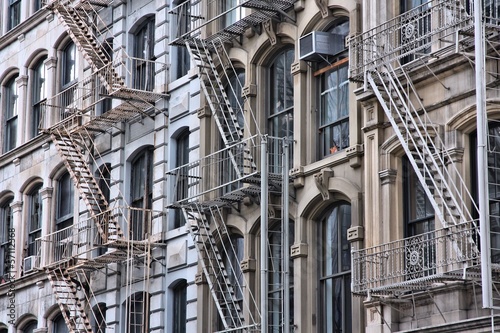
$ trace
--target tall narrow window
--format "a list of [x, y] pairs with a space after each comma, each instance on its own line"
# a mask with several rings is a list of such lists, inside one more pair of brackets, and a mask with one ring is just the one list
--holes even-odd
[[[269, 240], [268, 279], [268, 296], [269, 304], [268, 313], [269, 331], [275, 333], [284, 333], [281, 329], [283, 314], [283, 305], [284, 275], [283, 252], [291, 249], [283, 249], [283, 236], [282, 229], [280, 224], [275, 224], [269, 228]], [[293, 298], [293, 287], [294, 283], [293, 276], [293, 260], [290, 258], [289, 265], [290, 269], [289, 273], [290, 289], [290, 323], [292, 326], [294, 317]], [[294, 220], [289, 220], [289, 233], [288, 235], [289, 245], [294, 244]]]
[[105, 303], [99, 303], [93, 307], [93, 310], [94, 316], [91, 317], [92, 321], [93, 332], [98, 333], [105, 333], [106, 331], [106, 312], [107, 308]]
[[186, 280], [182, 280], [175, 285], [172, 289], [173, 293], [173, 312], [172, 316], [173, 322], [172, 324], [173, 328], [173, 332], [178, 333], [186, 333], [186, 321], [187, 317], [186, 313], [187, 303], [187, 284]]
[[60, 116], [62, 120], [73, 112], [72, 106], [75, 102], [74, 98], [75, 96], [76, 83], [78, 66], [77, 61], [77, 56], [75, 43], [71, 42], [66, 45], [62, 52], [61, 80], [61, 88], [60, 88], [63, 93], [61, 94], [59, 104], [64, 108]]
[[28, 202], [29, 206], [28, 210], [28, 249], [27, 256], [31, 256], [38, 255], [36, 245], [36, 239], [41, 237], [42, 219], [42, 202], [40, 193], [41, 185], [39, 185], [30, 192], [28, 196]]
[[241, 19], [241, 12], [242, 8], [239, 6], [240, 2], [240, 0], [224, 0], [222, 3], [223, 7], [221, 12], [226, 13], [223, 18], [224, 20], [224, 27], [227, 27], [235, 23], [239, 20]]
[[321, 88], [318, 133], [319, 131], [319, 141], [320, 157], [324, 157], [346, 148], [349, 144], [349, 107], [348, 98], [349, 94], [348, 89], [348, 73], [347, 50], [345, 47], [345, 39], [349, 32], [349, 21], [343, 20], [328, 31], [335, 37], [331, 39], [335, 42], [334, 49], [338, 51], [337, 55], [328, 60], [332, 64], [322, 63], [321, 67], [330, 69], [320, 74], [320, 86]]
[[152, 18], [142, 25], [135, 35], [135, 46], [134, 53], [136, 58], [135, 61], [135, 71], [133, 79], [133, 84], [134, 88], [148, 91], [152, 91], [154, 87], [154, 65], [153, 61], [155, 60], [154, 51], [154, 47], [155, 37], [154, 33], [155, 25], [155, 20]]
[[69, 333], [69, 331], [64, 319], [64, 317], [60, 314], [53, 320], [52, 324], [52, 328], [51, 333]]
[[9, 237], [10, 233], [9, 231], [13, 226], [13, 212], [10, 206], [13, 200], [11, 199], [8, 201], [3, 203], [0, 207], [0, 284], [10, 279], [8, 276], [11, 269], [10, 258], [13, 254], [11, 251], [15, 250], [10, 247], [15, 244], [10, 242]]
[[[185, 129], [177, 138], [176, 143], [177, 143], [176, 150], [176, 167], [180, 167], [185, 165], [189, 163], [189, 153], [190, 149], [189, 142], [189, 137], [190, 133], [189, 129]], [[188, 195], [188, 191], [189, 179], [187, 176], [188, 170], [184, 168], [180, 168], [176, 176], [175, 189], [175, 201], [179, 200], [186, 199]], [[178, 228], [185, 224], [185, 220], [181, 210], [175, 210], [174, 224], [174, 228]]]
[[7, 83], [4, 88], [5, 95], [4, 102], [4, 119], [5, 125], [4, 132], [5, 130], [4, 141], [4, 152], [9, 151], [16, 147], [17, 140], [18, 114], [18, 96], [17, 91], [16, 76], [10, 79]]
[[[191, 23], [190, 11], [191, 5], [190, 1], [184, 0], [185, 1], [179, 0], [173, 2], [174, 7], [177, 7], [177, 12], [178, 14], [176, 18], [177, 20], [176, 24], [173, 30], [176, 32], [175, 36], [179, 37], [187, 33], [191, 30], [190, 21]], [[187, 74], [190, 66], [190, 57], [187, 48], [183, 46], [174, 46], [175, 61], [177, 64], [175, 74], [175, 78], [177, 79]]]
[[318, 229], [319, 233], [319, 255], [321, 259], [319, 273], [319, 299], [322, 305], [320, 308], [321, 314], [321, 327], [320, 331], [327, 333], [332, 333], [351, 332], [352, 328], [351, 323], [351, 294], [350, 290], [351, 272], [350, 247], [347, 238], [347, 231], [351, 224], [351, 208], [349, 204], [345, 202], [338, 202], [332, 208], [325, 218], [321, 221]]
[[[229, 145], [233, 146], [230, 151], [226, 150], [222, 157], [223, 161], [221, 165], [222, 184], [228, 184], [221, 189], [223, 194], [233, 191], [241, 187], [241, 182], [235, 182], [238, 178], [236, 166], [241, 174], [244, 170], [245, 163], [250, 163], [245, 160], [245, 148], [243, 144], [234, 146], [244, 135], [244, 130], [245, 124], [244, 119], [243, 106], [242, 87], [245, 81], [245, 71], [238, 71], [236, 75], [231, 76], [225, 88], [233, 114], [226, 117], [236, 122], [229, 122], [227, 129], [226, 139]], [[221, 139], [220, 147], [224, 149], [224, 141]]]
[[73, 224], [74, 206], [74, 185], [69, 173], [65, 173], [62, 177], [59, 178], [58, 184], [57, 199], [56, 222], [56, 229], [61, 230], [70, 226]]
[[20, 23], [21, 15], [21, 0], [8, 0], [9, 3], [8, 8], [8, 15], [9, 13], [8, 20], [8, 30], [12, 29]]
[[[270, 99], [270, 112], [268, 120], [269, 124], [269, 132], [270, 136], [278, 138], [286, 138], [293, 141], [293, 109], [294, 105], [293, 88], [293, 80], [291, 72], [291, 65], [294, 59], [294, 53], [293, 49], [288, 49], [278, 54], [270, 68], [270, 79], [269, 83]], [[282, 160], [280, 154], [281, 150], [281, 142], [275, 140], [270, 147], [271, 152], [271, 156], [269, 160], [270, 168], [270, 172], [281, 173]], [[290, 154], [290, 162], [293, 162], [293, 151]], [[290, 163], [290, 168], [292, 167], [292, 163]]]
[[125, 313], [126, 319], [126, 328], [125, 332], [130, 333], [145, 333], [149, 332], [149, 295], [144, 292], [139, 292], [130, 296], [126, 303], [126, 309]]
[[130, 238], [134, 240], [142, 240], [144, 236], [149, 230], [149, 213], [145, 211], [152, 209], [153, 173], [153, 151], [147, 147], [143, 152], [134, 159], [131, 166], [131, 199], [132, 207], [137, 208], [133, 210], [132, 219], [129, 224], [130, 226]]
[[[96, 116], [101, 115], [108, 111], [112, 108], [112, 98], [108, 97], [109, 93], [105, 85], [103, 85], [100, 79], [96, 77], [96, 85], [100, 87], [98, 90], [98, 94], [97, 98], [101, 101], [96, 106]], [[102, 49], [106, 58], [108, 61], [108, 66], [112, 66], [113, 52], [113, 39], [108, 39], [102, 43]]]
[[42, 112], [42, 106], [47, 97], [46, 84], [45, 82], [46, 78], [46, 68], [45, 63], [46, 57], [45, 59], [40, 60], [33, 69], [32, 88], [32, 115], [30, 125], [30, 136], [33, 137], [37, 136], [39, 132], [40, 123]]
[[403, 175], [404, 195], [405, 231], [406, 239], [405, 250], [408, 254], [406, 257], [410, 258], [410, 254], [414, 253], [418, 253], [418, 260], [407, 260], [405, 263], [405, 269], [408, 279], [413, 279], [435, 274], [435, 248], [433, 240], [434, 237], [433, 232], [435, 228], [435, 215], [434, 210], [422, 184], [418, 179], [416, 174], [408, 159], [404, 157], [403, 162]]

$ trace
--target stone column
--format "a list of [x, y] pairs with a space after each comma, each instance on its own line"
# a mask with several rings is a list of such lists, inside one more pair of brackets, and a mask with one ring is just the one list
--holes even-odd
[[22, 213], [23, 201], [15, 201], [10, 204], [12, 210], [13, 220], [13, 229], [16, 230], [12, 232], [8, 231], [9, 240], [14, 247], [15, 255], [15, 262], [14, 274], [15, 278], [19, 278], [21, 276], [22, 258], [23, 243], [22, 240], [22, 229], [23, 231], [22, 222]]
[[29, 132], [27, 129], [26, 115], [28, 111], [27, 104], [26, 106], [27, 100], [27, 91], [28, 75], [21, 75], [16, 79], [17, 91], [17, 110], [18, 114], [17, 125], [17, 135], [16, 142], [17, 142], [16, 146], [23, 144], [26, 140], [26, 136]]
[[[51, 232], [51, 226], [53, 221], [52, 212], [52, 201], [53, 187], [46, 187], [41, 189], [40, 188], [40, 193], [42, 201], [42, 230], [41, 232], [43, 238]], [[50, 256], [51, 250], [48, 243], [42, 242], [41, 247], [40, 263], [40, 267], [44, 267], [45, 265], [49, 264], [50, 260]]]
[[[47, 96], [54, 96], [56, 92], [56, 86], [57, 78], [56, 80], [57, 70], [57, 57], [48, 57], [44, 62], [46, 69], [46, 83], [45, 81], [47, 92]], [[43, 110], [41, 115], [42, 119], [42, 128], [48, 128], [51, 124], [55, 123], [56, 119], [57, 111], [53, 107], [49, 107], [45, 110]]]

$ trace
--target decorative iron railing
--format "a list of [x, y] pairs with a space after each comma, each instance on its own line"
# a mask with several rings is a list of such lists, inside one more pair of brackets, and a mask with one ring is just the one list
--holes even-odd
[[443, 279], [463, 278], [464, 270], [479, 264], [480, 256], [478, 248], [479, 230], [472, 221], [463, 224], [441, 229], [369, 248], [352, 251], [352, 293], [365, 295], [371, 292], [386, 293], [397, 290], [420, 290], [431, 282]]
[[[349, 38], [350, 79], [362, 82], [366, 71], [374, 70], [385, 64], [401, 59], [409, 61], [428, 56], [430, 54], [456, 43], [458, 36], [457, 31], [473, 24], [472, 8], [466, 8], [462, 1], [450, 0], [428, 2], [402, 14], [372, 29]], [[496, 15], [490, 10], [484, 14], [491, 16]]]

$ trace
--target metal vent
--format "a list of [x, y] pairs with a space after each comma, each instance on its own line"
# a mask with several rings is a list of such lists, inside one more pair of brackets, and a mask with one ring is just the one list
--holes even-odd
[[310, 61], [315, 62], [324, 61], [328, 56], [332, 56], [344, 50], [345, 46], [344, 36], [333, 34], [329, 32], [314, 31], [300, 38], [300, 60]]

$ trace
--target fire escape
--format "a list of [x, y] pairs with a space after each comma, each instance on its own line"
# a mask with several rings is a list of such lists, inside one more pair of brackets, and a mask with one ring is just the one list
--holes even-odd
[[88, 280], [89, 272], [105, 267], [109, 263], [115, 263], [128, 260], [135, 255], [148, 255], [152, 244], [148, 238], [133, 237], [129, 234], [128, 225], [135, 218], [141, 217], [150, 225], [157, 216], [153, 212], [129, 207], [110, 207], [98, 180], [103, 175], [91, 170], [91, 165], [98, 165], [100, 158], [94, 139], [100, 134], [105, 133], [118, 123], [144, 116], [163, 95], [153, 92], [154, 74], [167, 70], [166, 66], [144, 59], [129, 57], [123, 49], [111, 55], [112, 43], [108, 39], [107, 24], [101, 21], [99, 12], [110, 4], [111, 0], [86, 1], [74, 0], [55, 0], [45, 2], [48, 9], [56, 14], [77, 48], [90, 66], [90, 75], [46, 101], [41, 125], [43, 132], [50, 135], [87, 210], [88, 219], [75, 221], [72, 226], [56, 231], [37, 240], [39, 251], [46, 257], [37, 259], [39, 268], [46, 271], [61, 312], [70, 332], [94, 332], [90, 318], [93, 313], [90, 300], [93, 294]]
[[[228, 96], [236, 91], [244, 91], [243, 82], [237, 82], [239, 89], [231, 84], [231, 78], [239, 77], [228, 56], [228, 49], [236, 42], [241, 41], [245, 32], [249, 29], [259, 30], [261, 25], [271, 20], [289, 17], [287, 13], [293, 6], [294, 0], [275, 1], [259, 0], [239, 1], [234, 8], [213, 9], [217, 16], [209, 17], [205, 1], [185, 1], [170, 12], [176, 23], [175, 38], [170, 44], [180, 47], [185, 47], [190, 56], [192, 67], [197, 67], [202, 91], [224, 145], [222, 149], [200, 159], [170, 171], [169, 175], [175, 191], [175, 196], [170, 207], [181, 211], [198, 252], [204, 276], [212, 294], [222, 325], [221, 332], [258, 332], [266, 330], [278, 332], [288, 325], [283, 318], [286, 310], [283, 306], [283, 284], [285, 273], [283, 262], [286, 240], [273, 238], [273, 231], [261, 230], [265, 236], [265, 246], [270, 255], [269, 275], [278, 275], [282, 277], [269, 282], [269, 289], [281, 290], [281, 296], [263, 304], [259, 307], [250, 287], [244, 279], [233, 278], [242, 275], [240, 268], [223, 260], [236, 256], [234, 243], [228, 242], [230, 234], [225, 221], [232, 210], [238, 211], [243, 200], [250, 198], [261, 205], [263, 219], [267, 220], [269, 225], [277, 225], [279, 230], [284, 230], [288, 214], [284, 202], [288, 200], [288, 176], [288, 160], [286, 139], [270, 137], [261, 134], [246, 93], [236, 102], [231, 102]], [[245, 109], [249, 116], [242, 125], [237, 115]], [[277, 322], [266, 322], [272, 312], [281, 319]], [[253, 123], [256, 133], [251, 135], [249, 122]], [[267, 299], [268, 295], [260, 295]]]
[[[465, 279], [479, 281], [480, 273], [479, 224], [472, 211], [477, 211], [475, 201], [443, 139], [442, 124], [434, 123], [422, 100], [410, 74], [415, 69], [423, 70], [442, 84], [432, 71], [430, 63], [437, 58], [452, 54], [457, 50], [467, 48], [469, 53], [473, 51], [473, 8], [465, 8], [461, 1], [444, 0], [426, 3], [388, 21], [381, 25], [350, 38], [349, 42], [350, 60], [350, 80], [364, 84], [364, 89], [373, 92], [381, 106], [435, 212], [436, 229], [429, 232], [352, 252], [352, 292], [358, 295], [371, 296], [392, 295], [406, 291], [425, 290], [435, 282]], [[498, 36], [498, 31], [489, 36]]]

